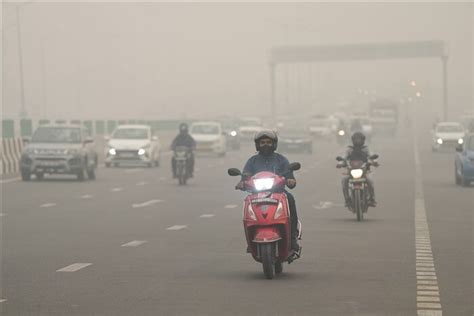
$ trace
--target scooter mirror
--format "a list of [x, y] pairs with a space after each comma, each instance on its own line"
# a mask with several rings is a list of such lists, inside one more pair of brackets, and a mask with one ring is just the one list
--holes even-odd
[[376, 159], [380, 156], [377, 154], [373, 154], [375, 155], [371, 155], [369, 158], [372, 160]]
[[301, 168], [301, 164], [297, 162], [293, 162], [295, 163], [291, 163], [289, 166], [289, 169], [293, 171], [296, 171], [300, 169]]
[[344, 159], [342, 157], [338, 156], [336, 158], [337, 161], [343, 161]]
[[241, 171], [239, 169], [235, 168], [231, 168], [229, 169], [228, 170], [228, 175], [231, 176], [239, 176], [241, 175]]

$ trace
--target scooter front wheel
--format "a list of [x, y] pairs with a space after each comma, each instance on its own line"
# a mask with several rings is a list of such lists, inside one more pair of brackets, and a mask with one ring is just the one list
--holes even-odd
[[263, 270], [264, 274], [267, 279], [273, 279], [275, 272], [275, 267], [274, 263], [273, 250], [274, 246], [271, 242], [266, 244], [261, 244], [260, 246], [262, 262]]

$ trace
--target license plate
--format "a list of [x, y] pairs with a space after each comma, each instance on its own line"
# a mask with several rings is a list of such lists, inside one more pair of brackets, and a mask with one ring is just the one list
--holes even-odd
[[123, 153], [119, 156], [126, 158], [132, 158], [136, 156], [132, 153]]
[[43, 166], [52, 167], [59, 166], [60, 164], [59, 162], [51, 161], [44, 161], [39, 163], [41, 164], [39, 165]]

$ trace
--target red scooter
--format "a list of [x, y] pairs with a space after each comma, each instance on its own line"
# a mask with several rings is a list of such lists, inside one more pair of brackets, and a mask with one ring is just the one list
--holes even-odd
[[[261, 172], [251, 177], [241, 173], [237, 168], [232, 168], [227, 171], [230, 176], [244, 176], [244, 186], [243, 190], [249, 193], [244, 202], [243, 217], [244, 228], [248, 246], [248, 250], [256, 261], [262, 263], [264, 273], [267, 279], [272, 279], [274, 275], [283, 272], [283, 262], [290, 263], [301, 256], [301, 248], [297, 251], [291, 250], [291, 234], [290, 215], [288, 203], [286, 195], [284, 191], [286, 183], [286, 178], [270, 172]], [[289, 172], [299, 170], [301, 166], [299, 163], [291, 163]], [[298, 221], [298, 238], [301, 239], [302, 230], [300, 221]]]

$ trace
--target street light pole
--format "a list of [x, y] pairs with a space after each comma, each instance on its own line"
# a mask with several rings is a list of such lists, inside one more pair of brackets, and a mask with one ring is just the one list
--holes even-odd
[[25, 104], [24, 78], [23, 61], [23, 56], [22, 45], [21, 34], [20, 11], [20, 7], [18, 4], [16, 7], [17, 33], [18, 51], [19, 61], [19, 65], [20, 87], [20, 99], [21, 103], [20, 116], [21, 118], [25, 118], [27, 115]]

